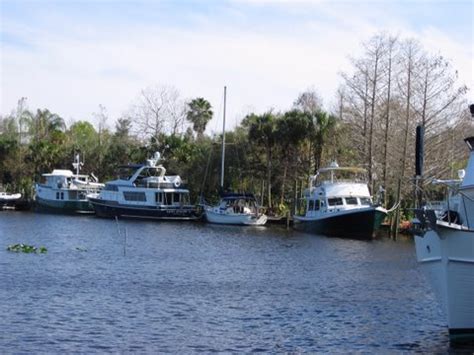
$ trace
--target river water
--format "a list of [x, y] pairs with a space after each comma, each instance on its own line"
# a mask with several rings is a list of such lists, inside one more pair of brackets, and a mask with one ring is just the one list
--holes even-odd
[[[209, 225], [198, 223], [175, 223], [100, 219], [92, 216], [68, 216], [3, 211], [0, 217], [0, 353], [129, 352], [171, 352], [175, 353], [204, 352], [344, 352], [348, 351], [375, 352], [397, 351], [446, 352], [450, 350], [445, 318], [428, 284], [416, 262], [413, 242], [409, 240], [393, 242], [387, 239], [364, 242], [305, 234], [278, 227], [242, 227]], [[7, 246], [16, 242], [48, 248], [47, 254], [17, 254], [6, 250]]]

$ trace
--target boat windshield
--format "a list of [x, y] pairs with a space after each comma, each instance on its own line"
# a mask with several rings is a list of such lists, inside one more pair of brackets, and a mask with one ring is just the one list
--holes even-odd
[[133, 167], [125, 166], [127, 167], [120, 167], [118, 170], [118, 178], [122, 180], [129, 180], [133, 175], [136, 172], [137, 168]]
[[366, 171], [362, 169], [358, 169], [340, 168], [341, 169], [328, 170], [320, 171], [316, 178], [315, 186], [317, 186], [324, 182], [338, 183], [339, 182], [344, 182], [367, 183], [367, 175]]
[[254, 198], [244, 197], [237, 197], [235, 198], [224, 198], [221, 203], [222, 206], [245, 206], [249, 207], [254, 206], [256, 205], [256, 201]]

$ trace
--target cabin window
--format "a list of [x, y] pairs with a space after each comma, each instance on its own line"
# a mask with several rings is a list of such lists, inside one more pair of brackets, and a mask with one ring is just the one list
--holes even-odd
[[165, 196], [164, 203], [166, 205], [172, 205], [173, 197], [173, 193], [169, 192], [165, 193], [164, 194], [164, 198]]
[[329, 198], [328, 201], [328, 205], [331, 206], [338, 206], [343, 205], [343, 199], [338, 197], [339, 198]]
[[146, 196], [144, 192], [124, 192], [124, 199], [127, 201], [146, 201]]
[[64, 192], [59, 193], [61, 194], [61, 200], [65, 199], [64, 198]]
[[346, 197], [345, 199], [346, 205], [356, 205], [358, 204], [357, 199], [356, 197]]
[[320, 202], [319, 200], [315, 200], [314, 205], [314, 210], [317, 211], [320, 209]]
[[156, 200], [157, 204], [163, 204], [163, 193], [159, 192], [157, 193], [156, 194]]
[[180, 201], [180, 194], [178, 193], [174, 193], [173, 196], [173, 203], [179, 203]]
[[60, 198], [60, 193], [58, 192], [56, 192], [56, 199], [59, 200]]
[[314, 209], [314, 202], [313, 200], [309, 200], [309, 203], [308, 210], [311, 211]]
[[371, 206], [369, 205], [371, 205], [371, 201], [370, 198], [360, 198], [361, 205]]
[[104, 190], [111, 191], [118, 191], [118, 186], [111, 184], [106, 184], [104, 188]]

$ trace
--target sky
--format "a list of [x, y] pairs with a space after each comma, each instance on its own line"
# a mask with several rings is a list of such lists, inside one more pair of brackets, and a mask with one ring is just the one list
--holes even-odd
[[344, 0], [137, 0], [0, 0], [0, 116], [15, 111], [19, 99], [25, 96], [28, 109], [47, 109], [62, 116], [69, 123], [79, 120], [88, 120], [95, 124], [100, 105], [105, 106], [109, 118], [108, 125], [113, 128], [115, 120], [129, 111], [143, 89], [158, 86], [170, 86], [176, 88], [184, 100], [200, 97], [207, 99], [214, 108], [215, 116], [208, 126], [208, 132], [217, 132], [222, 125], [223, 87], [227, 85], [227, 127], [234, 127], [248, 112], [262, 113], [270, 109], [287, 111], [301, 92], [310, 89], [318, 92], [328, 110], [334, 105], [336, 90], [342, 82], [341, 72], [352, 72], [350, 58], [362, 55], [362, 43], [381, 32], [419, 40], [428, 52], [443, 54], [459, 72], [460, 83], [469, 86], [468, 98], [474, 103], [474, 0]]

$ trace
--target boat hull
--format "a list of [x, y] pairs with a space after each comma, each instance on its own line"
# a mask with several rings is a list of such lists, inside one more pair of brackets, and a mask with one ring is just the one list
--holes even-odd
[[350, 210], [332, 214], [321, 218], [311, 217], [294, 216], [294, 228], [306, 232], [334, 237], [367, 240], [371, 239], [375, 236], [375, 232], [379, 227], [386, 215], [384, 210], [374, 207]]
[[158, 206], [149, 206], [127, 205], [120, 204], [114, 201], [107, 201], [97, 198], [89, 198], [89, 199], [95, 211], [97, 216], [107, 218], [119, 217], [141, 219], [170, 220], [196, 220], [200, 218], [198, 211], [192, 206], [187, 206], [176, 208], [172, 207], [168, 208], [161, 208]]
[[464, 230], [457, 230], [453, 228], [438, 226], [436, 231], [430, 229], [422, 236], [415, 236], [416, 253], [418, 261], [431, 284], [447, 316], [450, 339], [455, 342], [474, 341], [474, 231]]
[[73, 213], [94, 213], [94, 209], [88, 200], [73, 200], [75, 201], [67, 200], [52, 200], [46, 199], [36, 196], [35, 203], [35, 209], [42, 211], [54, 212]]
[[3, 209], [25, 210], [27, 210], [31, 207], [29, 201], [21, 197], [19, 193], [20, 197], [14, 199], [12, 198], [7, 199], [1, 198], [0, 199], [0, 210]]
[[261, 215], [257, 217], [255, 215], [242, 213], [243, 214], [233, 214], [217, 213], [211, 210], [206, 210], [205, 215], [206, 221], [210, 223], [218, 224], [233, 225], [252, 225], [256, 226], [263, 225], [267, 222], [267, 215]]

